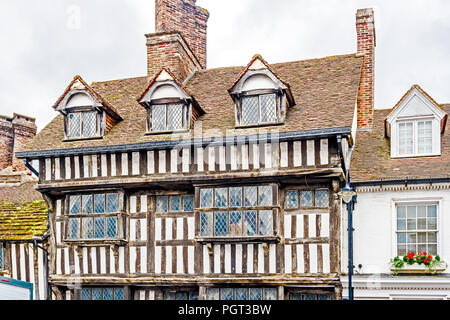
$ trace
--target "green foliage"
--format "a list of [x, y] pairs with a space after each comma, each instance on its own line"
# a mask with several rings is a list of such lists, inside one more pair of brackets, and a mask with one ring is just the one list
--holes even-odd
[[416, 264], [419, 265], [423, 265], [427, 268], [427, 272], [432, 274], [436, 273], [436, 269], [446, 264], [440, 260], [440, 256], [438, 255], [433, 256], [424, 252], [419, 252], [418, 254], [412, 253], [407, 253], [401, 257], [397, 256], [390, 260], [390, 263], [394, 270], [393, 271], [394, 275], [397, 275], [399, 270], [403, 268], [405, 264], [412, 265]]

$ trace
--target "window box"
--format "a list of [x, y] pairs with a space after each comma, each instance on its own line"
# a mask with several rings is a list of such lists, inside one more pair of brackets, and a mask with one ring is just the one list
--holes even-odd
[[390, 260], [391, 267], [391, 271], [396, 275], [400, 273], [415, 274], [422, 274], [426, 273], [433, 274], [437, 272], [443, 272], [447, 268], [447, 264], [443, 261], [441, 261], [439, 255], [434, 256], [426, 252], [420, 252], [417, 254], [410, 252], [400, 257], [398, 256]]
[[430, 269], [424, 265], [419, 265], [415, 264], [411, 265], [406, 264], [401, 268], [395, 269], [397, 268], [391, 267], [390, 271], [394, 273], [395, 274], [420, 274], [441, 273], [445, 271], [448, 265], [444, 263], [444, 264], [438, 267], [434, 267], [431, 272]]

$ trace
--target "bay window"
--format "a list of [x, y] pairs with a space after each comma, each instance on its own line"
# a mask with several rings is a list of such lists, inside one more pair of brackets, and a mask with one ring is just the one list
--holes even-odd
[[252, 186], [214, 187], [201, 188], [199, 193], [200, 203], [200, 237], [249, 237], [274, 236], [274, 224], [276, 213], [274, 195], [276, 191], [275, 187], [271, 185], [261, 185], [259, 186]]

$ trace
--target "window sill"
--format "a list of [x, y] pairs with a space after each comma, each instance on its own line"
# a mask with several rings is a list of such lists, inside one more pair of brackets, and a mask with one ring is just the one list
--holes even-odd
[[84, 137], [76, 138], [65, 138], [61, 141], [66, 142], [74, 142], [78, 141], [93, 140], [102, 140], [103, 138], [103, 136], [93, 136], [95, 137], [90, 137], [82, 138]]
[[255, 236], [251, 237], [196, 237], [195, 240], [199, 243], [203, 244], [208, 243], [243, 243], [241, 242], [248, 243], [259, 243], [263, 242], [270, 243], [276, 243], [280, 241], [280, 237], [278, 236]]
[[66, 244], [73, 245], [77, 245], [83, 247], [95, 246], [102, 245], [109, 245], [124, 246], [128, 244], [128, 241], [127, 241], [123, 239], [72, 239], [65, 239], [63, 242]]
[[155, 135], [172, 134], [184, 133], [188, 133], [189, 131], [189, 129], [178, 129], [180, 130], [175, 130], [161, 131], [157, 131], [151, 132], [153, 131], [148, 132], [148, 131], [144, 134], [148, 136]]
[[270, 123], [262, 123], [258, 124], [244, 125], [236, 125], [235, 128], [236, 129], [256, 128], [261, 127], [278, 126], [284, 125], [286, 123], [284, 122], [272, 122]]

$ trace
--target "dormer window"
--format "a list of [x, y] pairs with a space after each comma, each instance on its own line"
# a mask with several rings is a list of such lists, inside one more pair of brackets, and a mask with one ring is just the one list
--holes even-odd
[[391, 157], [435, 156], [441, 154], [441, 134], [445, 127], [447, 115], [443, 108], [438, 104], [424, 91], [418, 85], [414, 85], [395, 106], [386, 118], [386, 136], [390, 137], [391, 145]]
[[153, 134], [166, 133], [190, 130], [193, 120], [204, 113], [195, 100], [189, 95], [184, 87], [176, 81], [173, 75], [169, 70], [163, 69], [156, 74], [139, 98], [137, 99], [139, 103], [147, 109], [147, 134]]
[[294, 101], [289, 89], [270, 69], [261, 57], [255, 56], [236, 82], [229, 90], [229, 92], [235, 102], [236, 108], [236, 127], [243, 127], [280, 124], [284, 122], [287, 110], [289, 107], [294, 105]]
[[63, 95], [58, 99], [53, 108], [61, 113], [64, 117], [64, 137], [66, 141], [85, 139], [102, 138], [106, 132], [122, 119], [113, 106], [103, 98], [88, 85], [84, 81], [80, 76], [76, 76], [70, 84]]
[[97, 123], [98, 112], [70, 112], [67, 116], [67, 121], [68, 127], [67, 134], [68, 138], [86, 138], [98, 136], [98, 132]]

